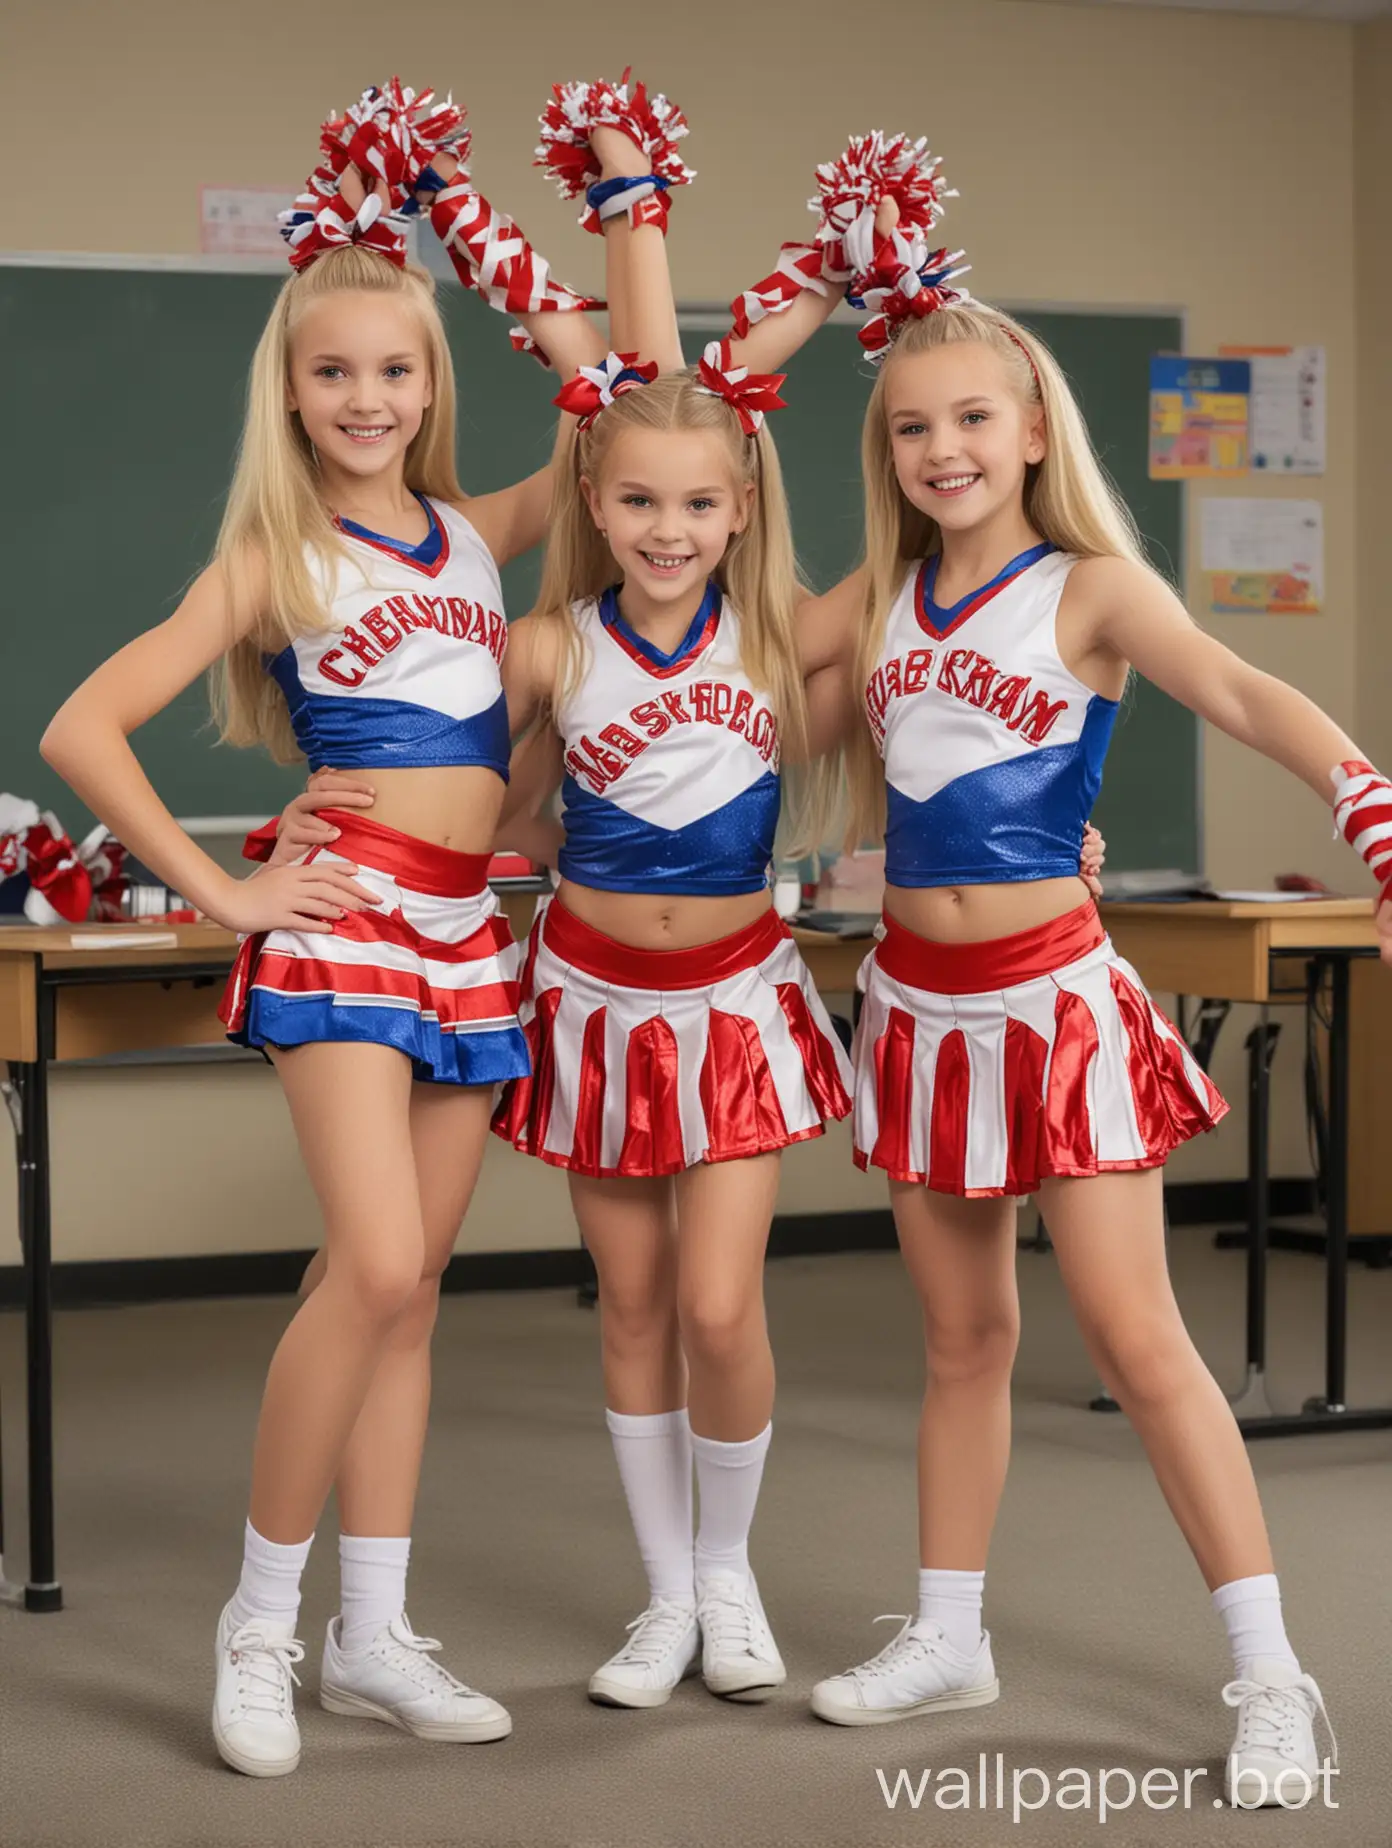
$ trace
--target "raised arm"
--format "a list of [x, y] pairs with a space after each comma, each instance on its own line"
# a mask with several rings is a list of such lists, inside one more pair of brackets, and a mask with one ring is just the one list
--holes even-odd
[[1126, 559], [1088, 559], [1077, 567], [1079, 633], [1135, 667], [1162, 690], [1212, 724], [1291, 771], [1335, 809], [1339, 828], [1370, 866], [1381, 887], [1378, 917], [1384, 959], [1392, 961], [1392, 788], [1373, 770], [1349, 736], [1303, 692], [1256, 668], [1198, 628], [1171, 589], [1149, 570]]
[[331, 867], [282, 867], [239, 881], [224, 871], [181, 829], [149, 781], [130, 746], [129, 735], [170, 703], [255, 627], [257, 609], [265, 607], [267, 591], [262, 572], [245, 599], [234, 600], [220, 565], [204, 571], [169, 620], [132, 641], [93, 673], [67, 700], [43, 735], [41, 754], [113, 833], [170, 888], [186, 896], [201, 911], [230, 928], [248, 932], [280, 927], [316, 931], [330, 930], [332, 920], [375, 899], [351, 880], [351, 869]]

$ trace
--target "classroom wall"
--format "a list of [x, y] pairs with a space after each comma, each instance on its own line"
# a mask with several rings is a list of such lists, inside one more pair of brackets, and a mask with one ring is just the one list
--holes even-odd
[[1355, 209], [1358, 402], [1356, 462], [1358, 541], [1360, 699], [1357, 738], [1373, 761], [1385, 767], [1392, 759], [1392, 533], [1387, 509], [1392, 476], [1388, 461], [1388, 432], [1392, 425], [1392, 107], [1392, 17], [1361, 26], [1355, 34]]
[[[1384, 326], [1390, 253], [1367, 254], [1388, 214], [1388, 128], [1376, 115], [1392, 66], [1392, 31], [1280, 18], [1036, 4], [1029, 0], [881, 0], [866, 30], [826, 0], [709, 0], [698, 13], [533, 1], [524, 12], [417, 0], [408, 17], [356, 0], [325, 10], [301, 0], [246, 0], [234, 9], [197, 0], [144, 0], [137, 10], [93, 0], [10, 0], [4, 25], [8, 99], [0, 124], [5, 170], [19, 173], [43, 147], [78, 180], [66, 189], [12, 186], [0, 192], [0, 249], [195, 253], [198, 184], [298, 186], [313, 160], [316, 120], [398, 65], [407, 79], [454, 86], [471, 107], [478, 183], [516, 213], [567, 281], [598, 288], [603, 254], [529, 165], [536, 115], [551, 80], [634, 64], [688, 109], [699, 184], [676, 202], [671, 253], [677, 292], [686, 301], [724, 300], [768, 269], [780, 239], [807, 234], [812, 167], [853, 133], [878, 125], [927, 132], [961, 194], [946, 230], [968, 250], [980, 294], [1019, 304], [1183, 308], [1193, 352], [1221, 343], [1324, 342], [1330, 357], [1330, 457], [1324, 480], [1233, 489], [1323, 498], [1327, 525], [1327, 613], [1319, 619], [1219, 619], [1213, 629], [1256, 662], [1300, 684], [1345, 724], [1388, 725], [1369, 687], [1374, 662], [1388, 685], [1386, 463], [1363, 384], [1375, 307]], [[59, 1075], [55, 1085], [57, 1247], [63, 1257], [304, 1245], [313, 1216], [270, 1074], [248, 1070]], [[1222, 884], [1258, 885], [1293, 866], [1362, 890], [1319, 802], [1273, 768], [1213, 734], [1203, 744], [1204, 870]], [[574, 1236], [555, 1174], [493, 1150], [469, 1245], [557, 1245]], [[881, 1188], [851, 1170], [842, 1133], [789, 1154], [783, 1210], [837, 1209], [882, 1202]], [[1240, 1107], [1218, 1133], [1175, 1158], [1175, 1179], [1240, 1174], [1245, 1159]], [[1307, 1170], [1292, 1046], [1279, 1067], [1275, 1169]], [[1243, 1019], [1233, 1019], [1216, 1076], [1240, 1106]], [[0, 1152], [0, 1263], [14, 1258], [8, 1147]], [[65, 153], [51, 127], [55, 97], [77, 138]], [[1355, 278], [1355, 201], [1364, 258]], [[1392, 414], [1385, 368], [1378, 403]], [[1363, 417], [1362, 477], [1354, 412]]]

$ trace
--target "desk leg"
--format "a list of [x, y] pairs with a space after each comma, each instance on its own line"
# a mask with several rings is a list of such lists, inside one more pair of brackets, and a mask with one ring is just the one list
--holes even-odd
[[10, 1067], [18, 1106], [19, 1227], [24, 1265], [27, 1372], [27, 1433], [29, 1512], [29, 1566], [23, 1604], [29, 1612], [54, 1612], [62, 1609], [62, 1591], [56, 1577], [53, 1444], [51, 1222], [48, 1119], [48, 1061], [54, 1046], [56, 995], [40, 983], [38, 989], [38, 1058], [32, 1063], [15, 1063]]
[[1326, 1388], [1324, 1398], [1308, 1401], [1306, 1409], [1319, 1413], [1345, 1412], [1346, 1374], [1348, 1222], [1349, 1005], [1350, 973], [1347, 958], [1331, 958], [1331, 1004], [1328, 1049], [1328, 1151], [1326, 1185]]
[[1281, 1027], [1269, 1023], [1267, 1006], [1262, 1006], [1260, 1024], [1252, 1030], [1245, 1043], [1248, 1056], [1248, 1221], [1245, 1236], [1247, 1252], [1246, 1281], [1246, 1380], [1242, 1391], [1231, 1400], [1238, 1418], [1269, 1415], [1273, 1412], [1266, 1389], [1266, 1308], [1268, 1253], [1270, 1232], [1269, 1197], [1270, 1074]]

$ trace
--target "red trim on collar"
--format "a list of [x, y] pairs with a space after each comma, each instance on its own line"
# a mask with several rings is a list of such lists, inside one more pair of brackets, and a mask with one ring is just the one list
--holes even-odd
[[977, 593], [945, 628], [938, 629], [928, 615], [925, 604], [925, 585], [930, 559], [922, 561], [916, 576], [914, 594], [914, 612], [920, 628], [934, 640], [940, 641], [951, 635], [972, 616], [1042, 560], [1032, 558], [1008, 576], [987, 586]]
[[656, 664], [625, 634], [618, 624], [600, 622], [601, 628], [623, 651], [631, 660], [653, 678], [669, 679], [686, 670], [711, 644], [718, 629], [721, 611], [719, 607], [712, 612], [696, 642], [681, 658], [664, 667]]
[[350, 542], [360, 544], [408, 566], [430, 579], [438, 577], [450, 560], [451, 550], [449, 528], [439, 512], [431, 503], [431, 517], [440, 531], [441, 543], [439, 554], [432, 564], [425, 564], [394, 546], [361, 533], [346, 530], [338, 518], [334, 515], [334, 525], [343, 537]]

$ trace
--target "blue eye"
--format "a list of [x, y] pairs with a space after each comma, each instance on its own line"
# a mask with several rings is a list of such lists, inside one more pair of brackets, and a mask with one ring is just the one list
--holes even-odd
[[706, 497], [698, 497], [688, 504], [693, 508], [702, 511], [706, 511], [712, 509], [716, 504], [713, 499]]
[[987, 419], [987, 413], [980, 411], [973, 411], [965, 414], [962, 420], [964, 424], [984, 423]]
[[923, 435], [926, 427], [920, 423], [912, 423], [907, 425], [900, 426], [895, 433], [898, 437]]
[[638, 507], [651, 505], [648, 497], [638, 494], [629, 494], [622, 497], [622, 505]]
[[385, 369], [386, 377], [394, 379], [399, 379], [408, 376], [412, 370], [409, 365], [397, 364]]
[[317, 369], [316, 376], [327, 379], [342, 376], [341, 368], [331, 365], [326, 365]]

